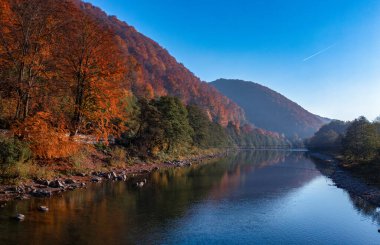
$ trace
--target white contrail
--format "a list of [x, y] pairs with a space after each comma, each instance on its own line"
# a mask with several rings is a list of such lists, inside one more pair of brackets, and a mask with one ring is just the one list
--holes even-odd
[[322, 50], [321, 50], [314, 54], [304, 59], [303, 58], [303, 62], [304, 62], [320, 54], [325, 52], [336, 45], [337, 44], [334, 44], [330, 46]]

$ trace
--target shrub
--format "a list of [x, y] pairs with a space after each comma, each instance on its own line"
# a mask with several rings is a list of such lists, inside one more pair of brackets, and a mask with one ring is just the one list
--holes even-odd
[[115, 167], [125, 167], [127, 160], [127, 153], [123, 148], [119, 147], [115, 147], [111, 152], [111, 156], [109, 160], [109, 162], [110, 166]]
[[73, 140], [69, 135], [64, 125], [65, 124], [55, 125], [52, 121], [53, 116], [49, 113], [44, 112], [40, 112], [34, 116], [27, 119], [27, 120], [13, 128], [14, 133], [22, 138], [29, 143], [32, 151], [35, 156], [44, 159], [49, 159], [67, 157], [73, 154], [78, 151], [78, 143]]
[[15, 138], [12, 138], [0, 137], [0, 162], [1, 166], [6, 166], [15, 165], [18, 163], [23, 163], [29, 159], [30, 159], [32, 154], [28, 144], [19, 140]]

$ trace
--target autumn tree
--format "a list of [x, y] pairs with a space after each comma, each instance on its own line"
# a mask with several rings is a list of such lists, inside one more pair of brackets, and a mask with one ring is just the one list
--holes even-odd
[[51, 44], [53, 41], [54, 36], [62, 25], [62, 20], [54, 17], [59, 14], [58, 7], [61, 1], [45, 0], [14, 0], [10, 1], [1, 1], [0, 14], [0, 63], [2, 68], [0, 74], [2, 79], [0, 89], [3, 94], [14, 99], [14, 118], [17, 120], [23, 120], [28, 117], [40, 90], [47, 85], [47, 81], [52, 74], [50, 63], [52, 58], [51, 54], [52, 50]]
[[67, 27], [66, 34], [62, 36], [64, 46], [60, 51], [59, 55], [62, 59], [61, 70], [63, 78], [71, 89], [73, 101], [70, 124], [70, 131], [72, 136], [79, 132], [95, 134], [97, 137], [107, 141], [110, 134], [117, 134], [122, 126], [121, 119], [123, 116], [123, 98], [126, 94], [120, 85], [125, 77], [125, 67], [122, 62], [121, 53], [114, 40], [112, 32], [108, 29], [102, 28], [92, 19], [85, 15], [79, 13], [74, 15], [72, 23]]

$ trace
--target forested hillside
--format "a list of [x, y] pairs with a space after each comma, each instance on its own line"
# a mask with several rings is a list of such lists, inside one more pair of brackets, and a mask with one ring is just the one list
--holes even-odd
[[[91, 156], [101, 153], [107, 165], [116, 161], [125, 164], [126, 160], [152, 159], [156, 160], [180, 157], [212, 148], [243, 146], [256, 147], [289, 147], [289, 143], [281, 135], [252, 127], [246, 124], [242, 109], [215, 89], [197, 78], [156, 43], [114, 17], [110, 17], [96, 7], [76, 0], [1, 0], [0, 5], [0, 154], [0, 174], [11, 177], [20, 175], [19, 167], [30, 161], [37, 164], [53, 159], [58, 159], [71, 167], [82, 166], [83, 159], [91, 160], [84, 152], [92, 151]], [[9, 173], [9, 166], [13, 166], [13, 172]]]
[[322, 118], [309, 112], [294, 102], [288, 99], [282, 95], [268, 88], [256, 83], [237, 80], [220, 79], [210, 83], [214, 86], [221, 92], [235, 102], [244, 109], [248, 120], [258, 127], [271, 131], [277, 132], [281, 134], [285, 134], [290, 140], [298, 137], [305, 138], [312, 136], [322, 125], [329, 122], [329, 119]]
[[170, 55], [167, 51], [154, 41], [140, 33], [126, 23], [119, 20], [114, 16], [109, 16], [100, 9], [89, 4], [81, 2], [80, 7], [84, 13], [94, 19], [102, 26], [108, 28], [114, 32], [117, 41], [123, 53], [127, 56], [131, 58], [132, 65], [135, 69], [130, 75], [130, 86], [135, 95], [139, 97], [152, 98], [167, 95], [179, 97], [185, 104], [196, 104], [207, 110], [214, 120], [224, 126], [230, 121], [237, 125], [245, 122], [244, 114], [241, 108], [225, 96], [221, 94], [213, 87], [202, 81]]

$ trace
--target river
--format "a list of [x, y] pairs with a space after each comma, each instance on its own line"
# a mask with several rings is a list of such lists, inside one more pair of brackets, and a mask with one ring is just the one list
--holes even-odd
[[[76, 190], [59, 197], [15, 201], [0, 210], [0, 244], [185, 244], [380, 244], [380, 236], [378, 232], [380, 216], [375, 207], [335, 186], [333, 182], [319, 172], [317, 164], [302, 151], [243, 151], [223, 159], [214, 160], [206, 164], [195, 165], [185, 168], [175, 168], [152, 173], [144, 187], [137, 189], [124, 182], [112, 182], [93, 184], [86, 190]], [[18, 212], [25, 214], [26, 218], [22, 223], [8, 218]], [[36, 211], [41, 204], [49, 207], [49, 212], [43, 213]]]

